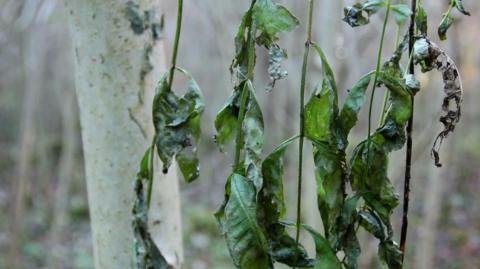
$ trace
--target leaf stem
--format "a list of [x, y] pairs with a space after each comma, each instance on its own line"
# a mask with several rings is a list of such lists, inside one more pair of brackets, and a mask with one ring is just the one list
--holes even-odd
[[385, 34], [388, 21], [390, 13], [391, 4], [391, 0], [388, 0], [386, 14], [384, 19], [382, 31], [380, 40], [380, 44], [378, 49], [377, 58], [376, 69], [375, 73], [373, 86], [371, 94], [369, 106], [368, 123], [368, 128], [367, 151], [367, 169], [369, 169], [370, 163], [369, 164], [370, 159], [369, 152], [370, 151], [371, 133], [372, 118], [373, 104], [375, 93], [381, 66], [382, 53], [384, 45]]
[[313, 10], [314, 0], [308, 0], [308, 4], [307, 9], [308, 16], [305, 47], [302, 68], [300, 91], [300, 128], [298, 162], [298, 177], [297, 200], [296, 230], [296, 236], [295, 238], [297, 245], [299, 242], [301, 223], [301, 214], [302, 192], [303, 170], [303, 155], [305, 132], [304, 128], [305, 98], [306, 79], [308, 68], [308, 59], [310, 48], [312, 41], [312, 32]]
[[[412, 108], [411, 115], [408, 121], [406, 129], [407, 133], [406, 158], [404, 186], [404, 200], [403, 204], [402, 225], [401, 232], [400, 249], [402, 253], [402, 268], [405, 255], [405, 251], [406, 241], [408, 226], [408, 216], [410, 193], [411, 168], [412, 160], [412, 147], [413, 143], [412, 134], [413, 130], [414, 108], [414, 99], [413, 95], [411, 96]], [[412, 14], [410, 23], [409, 34], [409, 51], [410, 55], [413, 55], [414, 46], [415, 30], [415, 21], [417, 4], [417, 0], [412, 0]], [[414, 67], [414, 62], [410, 60], [409, 65], [409, 71], [413, 76], [415, 72]]]
[[152, 140], [152, 144], [150, 148], [149, 163], [148, 183], [147, 190], [147, 209], [151, 208], [150, 207], [152, 194], [154, 175], [154, 159], [155, 153], [154, 155], [155, 149], [155, 136]]
[[180, 38], [182, 24], [183, 10], [183, 0], [178, 0], [177, 3], [177, 13], [176, 30], [173, 48], [171, 65], [168, 84], [171, 89], [174, 77], [174, 73], [176, 65], [178, 50]]

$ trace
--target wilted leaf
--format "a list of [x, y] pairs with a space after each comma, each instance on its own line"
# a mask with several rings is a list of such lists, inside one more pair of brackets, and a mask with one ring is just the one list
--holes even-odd
[[298, 137], [294, 137], [284, 142], [265, 159], [262, 164], [263, 186], [259, 194], [259, 212], [260, 218], [267, 231], [267, 237], [269, 242], [271, 254], [274, 260], [294, 267], [309, 267], [313, 266], [313, 262], [309, 259], [305, 250], [302, 246], [296, 243], [294, 239], [289, 236], [286, 231], [284, 225], [281, 224], [281, 220], [284, 216], [286, 210], [284, 198], [283, 175], [283, 156], [287, 147]]
[[445, 40], [447, 39], [447, 35], [446, 34], [451, 25], [453, 24], [454, 20], [453, 16], [452, 16], [451, 12], [448, 12], [443, 14], [442, 19], [438, 28], [438, 33], [440, 40]]
[[442, 105], [443, 114], [440, 118], [440, 122], [444, 125], [444, 128], [436, 138], [432, 150], [432, 154], [435, 159], [435, 164], [440, 167], [439, 152], [442, 142], [450, 133], [454, 131], [457, 124], [460, 120], [461, 116], [461, 108], [463, 97], [463, 87], [459, 71], [452, 59], [433, 42], [426, 38], [420, 38], [415, 43], [415, 50], [414, 57], [415, 63], [419, 63], [422, 67], [422, 72], [427, 72], [431, 70], [436, 69], [441, 72], [444, 84], [444, 97]]
[[447, 12], [443, 14], [442, 19], [438, 28], [438, 32], [440, 39], [441, 40], [445, 40], [447, 39], [447, 35], [446, 35], [448, 30], [453, 23], [454, 19], [452, 15], [452, 8], [455, 7], [463, 14], [469, 16], [471, 15], [465, 8], [462, 0], [450, 0], [450, 7]]
[[362, 26], [368, 24], [370, 20], [370, 16], [378, 12], [380, 8], [386, 6], [387, 2], [384, 0], [369, 0], [362, 3], [356, 3], [352, 6], [348, 6], [344, 8], [344, 16], [343, 21], [347, 22], [351, 27], [355, 27]]
[[[399, 197], [396, 193], [394, 187], [387, 177], [388, 159], [387, 153], [383, 147], [373, 140], [368, 143], [368, 141], [364, 141], [355, 148], [350, 164], [352, 181], [352, 188], [362, 196], [367, 204], [379, 214], [384, 223], [388, 223], [393, 210], [399, 204]], [[370, 144], [369, 151], [367, 148], [368, 144]]]
[[187, 91], [184, 96], [178, 97], [171, 89], [167, 79], [169, 73], [166, 73], [161, 79], [157, 88], [153, 103], [153, 120], [156, 134], [155, 141], [158, 154], [163, 163], [163, 173], [167, 172], [173, 157], [176, 156], [181, 171], [186, 181], [190, 182], [196, 179], [199, 175], [199, 164], [197, 156], [197, 144], [200, 138], [200, 118], [204, 109], [204, 104], [202, 95], [198, 85], [188, 73], [182, 69], [178, 69], [188, 77]]
[[315, 243], [316, 255], [316, 259], [314, 265], [314, 269], [342, 269], [341, 263], [332, 249], [329, 242], [321, 235], [312, 228], [307, 225], [302, 226], [310, 233], [313, 238]]
[[217, 214], [225, 235], [230, 253], [236, 267], [242, 269], [266, 269], [271, 268], [271, 263], [268, 253], [268, 244], [264, 232], [261, 228], [257, 220], [257, 215], [256, 192], [254, 184], [246, 178], [238, 174], [232, 174], [227, 183], [230, 185], [230, 194], [224, 208], [224, 212]]
[[357, 115], [359, 111], [364, 104], [366, 91], [371, 81], [374, 72], [370, 72], [362, 77], [352, 88], [349, 92], [347, 96], [344, 104], [340, 114], [340, 119], [343, 137], [347, 142], [348, 135], [350, 131], [355, 125], [358, 119]]
[[361, 219], [360, 223], [363, 228], [380, 240], [383, 241], [387, 238], [387, 234], [385, 231], [384, 227], [380, 218], [375, 212], [367, 210], [362, 210], [358, 213]]
[[421, 2], [417, 4], [417, 10], [416, 15], [415, 22], [417, 29], [417, 31], [421, 33], [421, 35], [426, 36], [428, 33], [428, 25], [427, 14], [424, 8], [422, 3]]

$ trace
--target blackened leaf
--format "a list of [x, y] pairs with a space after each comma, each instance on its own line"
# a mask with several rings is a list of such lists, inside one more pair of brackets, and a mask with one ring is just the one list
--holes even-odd
[[391, 240], [387, 240], [380, 243], [378, 253], [379, 251], [379, 256], [382, 261], [382, 262], [386, 263], [389, 269], [401, 269], [402, 267], [402, 255], [400, 250], [398, 246], [394, 241]]
[[314, 240], [315, 244], [316, 254], [316, 258], [314, 266], [315, 269], [342, 269], [341, 263], [327, 240], [321, 235], [312, 228], [306, 225], [302, 226], [310, 233]]
[[188, 73], [181, 69], [177, 69], [187, 76], [188, 80], [187, 87], [187, 91], [184, 96], [178, 97], [171, 89], [167, 80], [168, 72], [162, 77], [157, 88], [153, 104], [153, 118], [156, 134], [155, 141], [158, 154], [163, 163], [163, 173], [167, 172], [173, 157], [177, 155], [177, 160], [181, 171], [186, 181], [190, 182], [199, 177], [199, 164], [197, 156], [197, 144], [200, 138], [200, 118], [204, 109], [204, 103], [202, 95], [198, 85]]
[[356, 232], [354, 225], [350, 225], [346, 232], [344, 236], [344, 243], [343, 248], [342, 246], [345, 255], [345, 259], [344, 263], [346, 269], [358, 269], [358, 264], [357, 260], [361, 253], [361, 249], [360, 244], [357, 237]]
[[280, 48], [277, 44], [273, 44], [269, 49], [269, 58], [268, 63], [269, 61], [268, 71], [271, 81], [267, 87], [267, 91], [271, 91], [274, 87], [277, 80], [283, 79], [288, 76], [288, 72], [282, 68], [281, 64], [283, 60], [287, 58], [287, 54], [285, 50]]
[[253, 13], [252, 17], [255, 24], [258, 30], [262, 32], [262, 44], [268, 47], [272, 44], [277, 40], [277, 34], [283, 32], [288, 32], [294, 30], [299, 24], [298, 19], [292, 14], [283, 6], [275, 3], [271, 0], [257, 0], [253, 8]]
[[232, 74], [235, 69], [237, 72], [237, 76], [242, 80], [246, 78], [247, 71], [248, 67], [248, 37], [250, 33], [252, 25], [252, 12], [253, 4], [248, 11], [244, 15], [234, 40], [235, 42], [235, 51], [236, 55], [231, 65], [230, 70]]
[[350, 131], [355, 125], [357, 122], [358, 118], [357, 116], [360, 109], [364, 104], [366, 91], [370, 83], [372, 76], [375, 73], [371, 72], [362, 77], [352, 88], [349, 92], [347, 96], [344, 104], [340, 114], [340, 119], [342, 131], [342, 134], [346, 140]]
[[222, 218], [221, 220], [230, 253], [236, 267], [242, 269], [266, 269], [271, 268], [271, 263], [268, 253], [268, 244], [264, 232], [261, 228], [257, 220], [256, 190], [254, 184], [246, 178], [238, 174], [232, 174], [229, 180], [230, 188], [230, 194], [225, 206], [223, 215], [218, 215]]
[[168, 263], [154, 242], [148, 230], [148, 210], [146, 200], [146, 195], [144, 189], [144, 183], [149, 179], [151, 171], [150, 167], [149, 167], [150, 153], [152, 149], [148, 149], [145, 153], [140, 164], [140, 168], [135, 181], [135, 200], [132, 212], [133, 216], [132, 225], [134, 236], [135, 268], [138, 269], [169, 269], [173, 268]]
[[458, 69], [453, 60], [433, 42], [426, 38], [420, 38], [415, 43], [415, 50], [414, 57], [415, 63], [419, 63], [422, 67], [422, 71], [425, 72], [435, 69], [441, 72], [444, 84], [444, 97], [442, 105], [443, 114], [440, 118], [440, 122], [444, 125], [444, 129], [436, 137], [432, 150], [432, 155], [435, 159], [435, 164], [440, 167], [439, 152], [442, 142], [448, 135], [454, 131], [457, 124], [460, 120], [461, 116], [461, 109], [463, 97], [463, 88], [460, 74]]
[[274, 260], [293, 267], [309, 267], [313, 266], [313, 261], [309, 259], [305, 250], [302, 246], [296, 243], [295, 240], [288, 235], [283, 224], [281, 224], [281, 218], [284, 217], [286, 210], [284, 198], [283, 175], [283, 156], [287, 148], [299, 136], [296, 136], [284, 142], [265, 159], [262, 164], [263, 186], [259, 194], [259, 215], [264, 227], [266, 228], [271, 254]]
[[351, 27], [355, 27], [362, 26], [368, 24], [370, 20], [370, 16], [378, 12], [380, 8], [386, 6], [387, 2], [384, 0], [369, 0], [362, 3], [356, 3], [352, 6], [348, 6], [344, 8], [344, 16], [343, 21], [347, 22]]
[[454, 21], [454, 19], [451, 13], [451, 11], [450, 11], [443, 14], [442, 19], [438, 28], [438, 33], [440, 40], [445, 40], [447, 39], [447, 35], [446, 35], [448, 30], [453, 23]]
[[238, 119], [241, 93], [241, 90], [235, 89], [227, 100], [223, 107], [218, 113], [215, 120], [215, 126], [217, 133], [215, 136], [215, 141], [219, 146], [221, 150], [231, 141], [232, 141], [236, 132]]
[[412, 12], [409, 6], [405, 4], [394, 4], [396, 5], [391, 5], [391, 9], [393, 14], [395, 18], [396, 23], [399, 25], [403, 25], [407, 19], [411, 16]]

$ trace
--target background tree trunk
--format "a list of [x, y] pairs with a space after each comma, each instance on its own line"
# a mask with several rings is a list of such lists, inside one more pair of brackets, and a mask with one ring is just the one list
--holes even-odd
[[[133, 202], [133, 182], [141, 156], [150, 143], [153, 130], [151, 119], [151, 103], [156, 83], [162, 72], [166, 70], [163, 41], [153, 39], [150, 29], [135, 35], [125, 14], [127, 0], [69, 0], [67, 4], [75, 54], [76, 74], [76, 87], [80, 112], [90, 214], [93, 237], [95, 268], [127, 268], [132, 262], [133, 253], [132, 248], [131, 210]], [[183, 258], [178, 183], [174, 167], [169, 175], [156, 178], [150, 218], [152, 235], [166, 258], [175, 268], [179, 268]], [[161, 0], [137, 0], [143, 15], [143, 10], [155, 10], [159, 18]], [[156, 171], [161, 171], [158, 162]], [[154, 69], [149, 70], [149, 62]]]

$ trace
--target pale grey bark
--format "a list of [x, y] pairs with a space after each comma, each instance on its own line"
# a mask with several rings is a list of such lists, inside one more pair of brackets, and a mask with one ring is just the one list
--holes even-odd
[[[153, 130], [151, 120], [151, 102], [156, 82], [166, 68], [163, 42], [152, 38], [149, 30], [140, 35], [134, 34], [125, 16], [126, 0], [71, 0], [67, 2], [76, 61], [76, 87], [80, 112], [83, 144], [86, 166], [87, 185], [93, 240], [95, 263], [96, 268], [128, 268], [132, 263], [132, 247], [131, 210], [134, 198], [132, 185], [141, 156], [150, 143]], [[166, 258], [175, 268], [179, 268], [183, 258], [181, 242], [180, 209], [178, 183], [174, 167], [168, 175], [162, 175], [155, 178], [154, 193], [151, 210], [151, 231], [155, 241]], [[142, 10], [154, 9], [160, 14], [160, 0], [143, 0], [138, 2]], [[141, 74], [148, 60], [154, 67], [143, 80]], [[152, 53], [147, 53], [147, 46], [152, 46]], [[141, 92], [144, 97], [144, 102], [138, 97]], [[156, 163], [157, 171], [162, 171]], [[145, 138], [142, 133], [150, 136]]]

